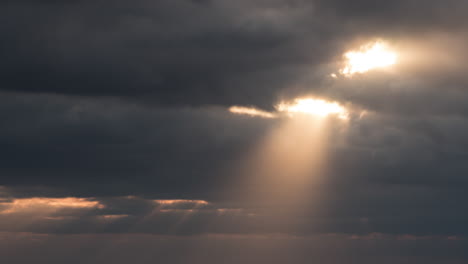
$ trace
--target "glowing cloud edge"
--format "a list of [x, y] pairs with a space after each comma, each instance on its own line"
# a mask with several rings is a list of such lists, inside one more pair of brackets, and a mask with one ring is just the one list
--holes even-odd
[[339, 70], [339, 74], [349, 77], [355, 74], [362, 74], [374, 69], [383, 68], [391, 66], [397, 63], [398, 57], [397, 53], [393, 50], [390, 47], [387, 43], [381, 40], [377, 40], [361, 46], [359, 49], [346, 52], [343, 56], [346, 60], [346, 64], [343, 68]]
[[233, 106], [229, 108], [229, 112], [240, 115], [247, 115], [252, 117], [269, 118], [277, 118], [286, 114], [289, 116], [296, 114], [306, 114], [316, 116], [318, 117], [337, 116], [341, 119], [348, 119], [348, 112], [345, 107], [336, 102], [317, 98], [307, 97], [302, 98], [297, 98], [291, 101], [281, 101], [275, 106], [276, 112], [268, 112], [251, 107]]

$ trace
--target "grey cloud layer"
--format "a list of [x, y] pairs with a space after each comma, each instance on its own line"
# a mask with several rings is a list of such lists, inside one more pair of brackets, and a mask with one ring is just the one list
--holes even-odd
[[[259, 204], [254, 200], [246, 202], [240, 198], [247, 193], [256, 193], [255, 186], [233, 185], [228, 183], [239, 181], [244, 176], [236, 174], [251, 150], [273, 129], [284, 120], [260, 119], [231, 115], [221, 108], [201, 109], [169, 109], [145, 107], [113, 100], [95, 100], [46, 95], [3, 94], [3, 111], [1, 165], [2, 181], [12, 197], [59, 196], [109, 197], [109, 207], [98, 214], [120, 215], [137, 215], [129, 218], [117, 219], [116, 224], [103, 228], [100, 219], [93, 216], [65, 220], [71, 223], [60, 232], [97, 232], [101, 229], [122, 233], [132, 223], [152, 211], [145, 201], [130, 203], [118, 199], [113, 200], [112, 196], [135, 195], [156, 199], [203, 199], [216, 203], [235, 203], [225, 207], [259, 210], [265, 206], [276, 208], [275, 204]], [[468, 216], [459, 201], [466, 200], [467, 173], [465, 148], [468, 125], [463, 118], [420, 118], [370, 113], [360, 118], [352, 119], [346, 130], [333, 129], [327, 143], [330, 150], [327, 167], [323, 175], [310, 175], [325, 179], [320, 185], [309, 185], [306, 200], [316, 201], [319, 205], [307, 209], [302, 219], [294, 219], [298, 224], [285, 229], [274, 224], [268, 228], [264, 223], [268, 215], [254, 220], [244, 215], [229, 214], [223, 218], [224, 224], [216, 231], [248, 233], [257, 230], [265, 232], [329, 232], [359, 233], [378, 232], [382, 233], [449, 236], [468, 234], [465, 223]], [[186, 233], [207, 233], [214, 226], [204, 225], [218, 219], [217, 211], [203, 211], [194, 215], [196, 224], [187, 226]], [[167, 225], [152, 225], [150, 220], [140, 232], [165, 232]], [[166, 213], [163, 223], [170, 223], [181, 217], [178, 211]], [[24, 231], [39, 231], [43, 224]], [[284, 205], [278, 205], [277, 210], [284, 210]], [[121, 202], [128, 205], [119, 210]], [[41, 221], [57, 223], [54, 219]]]
[[[33, 92], [50, 92], [68, 94], [120, 96], [136, 98], [151, 103], [189, 105], [212, 104], [250, 104], [268, 108], [288, 89], [300, 84], [300, 80], [321, 68], [323, 64], [335, 59], [357, 38], [376, 37], [401, 37], [408, 33], [424, 38], [424, 33], [436, 31], [457, 33], [466, 23], [465, 16], [460, 16], [467, 7], [462, 1], [450, 1], [442, 6], [438, 2], [404, 1], [361, 1], [350, 3], [346, 1], [318, 1], [314, 3], [301, 1], [244, 1], [233, 3], [229, 1], [139, 1], [130, 3], [101, 1], [93, 2], [86, 1], [2, 2], [2, 37], [2, 89]], [[320, 89], [309, 85], [307, 89]]]
[[[468, 234], [468, 230], [463, 225], [468, 219], [466, 215], [446, 206], [452, 205], [447, 197], [448, 193], [439, 194], [427, 189], [410, 187], [381, 187], [369, 185], [373, 190], [345, 191], [335, 187], [334, 191], [347, 192], [337, 199], [342, 199], [345, 194], [348, 201], [336, 201], [337, 197], [321, 196], [320, 203], [328, 208], [302, 208], [300, 214], [289, 214], [291, 205], [278, 204], [261, 207], [247, 207], [243, 204], [221, 203], [212, 203], [201, 200], [152, 200], [134, 196], [122, 197], [87, 198], [3, 198], [0, 202], [0, 212], [1, 232], [29, 232], [37, 234], [146, 234], [190, 236], [207, 234], [236, 235], [266, 235], [277, 234], [288, 236], [306, 237], [321, 234], [337, 234], [362, 237], [374, 234], [401, 236], [417, 239], [443, 238], [457, 240], [464, 240]], [[422, 202], [431, 199], [440, 199], [440, 205], [430, 205], [431, 210], [439, 212], [439, 216], [435, 217], [425, 209], [421, 209]], [[394, 208], [386, 206], [384, 210], [375, 208], [391, 202]], [[391, 199], [391, 195], [398, 195], [399, 199]], [[276, 210], [283, 211], [283, 215], [279, 216]]]
[[[42, 185], [69, 188], [86, 192], [88, 196], [94, 196], [93, 191], [121, 194], [145, 193], [154, 195], [167, 193], [172, 196], [175, 191], [180, 195], [200, 192], [205, 193], [207, 186], [223, 180], [220, 169], [225, 168], [248, 148], [264, 130], [273, 125], [267, 122], [232, 116], [223, 109], [157, 109], [110, 101], [98, 101], [86, 99], [72, 99], [59, 96], [26, 96], [19, 94], [3, 94], [2, 112], [3, 118], [1, 165], [2, 174], [11, 176], [3, 179], [3, 184], [22, 185]], [[90, 183], [97, 188], [96, 190], [85, 187]]]

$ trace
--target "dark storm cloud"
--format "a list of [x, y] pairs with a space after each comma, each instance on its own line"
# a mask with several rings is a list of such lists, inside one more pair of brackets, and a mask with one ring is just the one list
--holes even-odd
[[199, 4], [195, 1], [137, 1], [130, 4], [122, 2], [89, 2], [74, 1], [22, 4], [7, 3], [3, 9], [5, 22], [2, 29], [4, 41], [2, 69], [2, 89], [33, 92], [50, 92], [87, 95], [151, 96], [151, 103], [200, 105], [198, 104], [258, 104], [266, 106], [274, 100], [275, 91], [287, 85], [287, 81], [298, 77], [297, 66], [305, 61], [300, 53], [294, 51], [289, 31], [273, 24], [275, 17], [264, 17], [262, 8], [247, 12], [252, 5], [232, 4], [225, 2]]
[[346, 43], [360, 37], [387, 37], [435, 31], [454, 31], [466, 25], [465, 12], [468, 6], [462, 1], [450, 1], [442, 3], [435, 1], [318, 1], [314, 2], [296, 1], [254, 1], [233, 3], [228, 1], [149, 1], [139, 0], [131, 3], [99, 1], [2, 1], [2, 89], [32, 92], [48, 92], [85, 95], [106, 95], [143, 98], [150, 103], [191, 105], [210, 104], [252, 104], [269, 108], [283, 90], [296, 85], [305, 75], [309, 75], [323, 63], [338, 56], [346, 47]]
[[[467, 173], [465, 148], [468, 125], [463, 118], [433, 117], [420, 118], [370, 113], [351, 119], [347, 129], [334, 127], [328, 141], [330, 151], [328, 164], [322, 185], [309, 186], [310, 200], [316, 201], [322, 206], [306, 209], [301, 217], [285, 214], [290, 225], [284, 225], [280, 222], [264, 223], [279, 216], [270, 210], [283, 210], [294, 205], [267, 205], [270, 209], [262, 209], [265, 204], [236, 201], [247, 192], [257, 192], [250, 187], [229, 184], [240, 179], [237, 166], [242, 166], [247, 154], [282, 120], [260, 119], [231, 115], [221, 108], [194, 109], [190, 108], [173, 109], [155, 108], [120, 101], [51, 95], [34, 95], [2, 93], [1, 168], [2, 184], [9, 187], [2, 190], [4, 198], [55, 197], [77, 196], [98, 198], [105, 207], [90, 214], [74, 213], [61, 221], [53, 217], [64, 217], [59, 214], [17, 231], [72, 233], [113, 232], [127, 232], [132, 225], [139, 225], [138, 232], [164, 234], [172, 223], [183, 217], [185, 211], [167, 211], [159, 219], [145, 218], [154, 208], [155, 204], [142, 199], [131, 200], [112, 196], [136, 195], [154, 199], [204, 199], [217, 205], [210, 210], [197, 209], [190, 220], [176, 234], [225, 233], [256, 233], [277, 232], [306, 234], [331, 233], [365, 234], [375, 232], [381, 233], [448, 236], [468, 234], [465, 223], [468, 216], [459, 201], [466, 200]], [[242, 209], [220, 215], [215, 208]], [[107, 215], [114, 221], [108, 226], [99, 215]], [[259, 211], [264, 214], [253, 218], [248, 215]], [[21, 217], [8, 220], [12, 223], [20, 223]], [[140, 218], [146, 219], [145, 224], [141, 224]]]
[[[410, 0], [409, 1], [361, 0], [353, 1], [339, 0], [323, 1], [319, 0], [315, 1], [320, 8], [336, 15], [338, 19], [356, 24], [365, 27], [366, 30], [392, 29], [399, 30], [417, 30], [428, 31], [440, 29], [446, 31], [452, 29], [461, 29], [465, 26], [467, 21], [464, 13], [468, 7], [467, 3], [463, 1], [451, 0], [442, 2], [438, 1], [432, 1]], [[375, 24], [368, 24], [371, 20]]]
[[[58, 187], [66, 186], [85, 192], [89, 196], [108, 191], [123, 195], [143, 192], [152, 195], [172, 195], [174, 191], [181, 195], [189, 195], [200, 191], [204, 194], [210, 185], [223, 180], [221, 176], [222, 170], [229, 168], [272, 123], [229, 115], [224, 109], [155, 109], [110, 100], [98, 101], [82, 98], [69, 98], [58, 96], [35, 96], [16, 94], [2, 94], [2, 126], [1, 139], [2, 149], [1, 174], [10, 176], [3, 179], [3, 184]], [[86, 187], [90, 182], [94, 187]]]

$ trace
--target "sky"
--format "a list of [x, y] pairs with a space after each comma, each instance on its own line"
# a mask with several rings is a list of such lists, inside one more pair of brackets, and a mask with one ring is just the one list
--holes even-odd
[[183, 263], [269, 264], [282, 263], [360, 264], [389, 263], [428, 264], [438, 263], [457, 264], [468, 263], [468, 192], [468, 15], [468, 2], [463, 0], [325, 0], [136, 0], [132, 1], [114, 0], [0, 0], [0, 262], [12, 264]]

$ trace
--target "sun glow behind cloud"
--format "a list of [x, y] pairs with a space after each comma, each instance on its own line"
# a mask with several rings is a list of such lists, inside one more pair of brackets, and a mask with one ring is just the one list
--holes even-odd
[[283, 102], [279, 103], [276, 107], [278, 111], [290, 114], [298, 113], [303, 114], [308, 114], [320, 117], [325, 117], [331, 115], [335, 115], [342, 119], [346, 119], [348, 115], [347, 110], [342, 106], [335, 102], [331, 102], [324, 100], [320, 99], [308, 98], [298, 98], [291, 102]]
[[392, 51], [387, 44], [381, 41], [377, 41], [363, 46], [361, 46], [359, 50], [350, 51], [345, 53], [344, 56], [346, 60], [346, 65], [340, 71], [341, 74], [348, 76], [358, 73], [364, 73], [373, 69], [387, 67], [393, 65], [397, 62], [397, 56], [396, 52]]
[[347, 119], [348, 115], [347, 109], [338, 103], [316, 98], [297, 98], [291, 101], [282, 101], [276, 105], [276, 112], [268, 112], [251, 107], [233, 106], [229, 108], [229, 111], [234, 114], [243, 115], [247, 115], [252, 117], [269, 118], [276, 118], [282, 116], [282, 114], [287, 114], [291, 117], [297, 114], [306, 115], [310, 115], [323, 118], [329, 116], [337, 116], [342, 119]]

